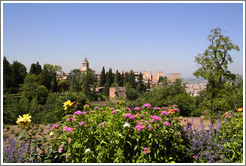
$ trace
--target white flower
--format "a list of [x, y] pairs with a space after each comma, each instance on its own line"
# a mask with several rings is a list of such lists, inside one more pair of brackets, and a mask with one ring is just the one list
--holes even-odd
[[50, 136], [54, 135], [54, 132], [52, 130], [50, 133]]
[[120, 134], [118, 135], [122, 138], [124, 137]]
[[125, 127], [129, 127], [130, 129], [130, 124], [128, 123], [126, 123], [122, 126]]
[[114, 144], [114, 141], [111, 141], [109, 142]]
[[86, 148], [88, 149], [85, 149], [85, 153], [86, 153], [90, 152], [90, 148]]
[[118, 109], [115, 111], [119, 112], [122, 111]]

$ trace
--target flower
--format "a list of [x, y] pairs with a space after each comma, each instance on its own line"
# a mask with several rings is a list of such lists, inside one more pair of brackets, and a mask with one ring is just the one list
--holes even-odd
[[83, 123], [86, 128], [87, 126], [83, 120], [82, 122], [79, 123], [82, 127]]
[[170, 125], [170, 123], [166, 121], [162, 123], [165, 125], [168, 126]]
[[143, 125], [138, 125], [135, 127], [138, 131], [139, 132], [142, 128], [143, 130], [145, 126]]
[[68, 118], [64, 121], [70, 121], [71, 118]]
[[150, 108], [152, 106], [148, 103], [145, 103], [143, 106], [143, 108], [147, 107]]
[[100, 107], [96, 107], [93, 109], [98, 109]]
[[89, 153], [91, 151], [90, 148], [86, 148], [88, 149], [85, 149], [85, 153]]
[[138, 110], [139, 112], [140, 108], [139, 107], [135, 107], [134, 110]]
[[132, 117], [132, 114], [128, 114], [124, 115], [126, 119], [128, 116], [129, 118]]
[[158, 107], [155, 107], [154, 110], [160, 110], [162, 108]]
[[51, 127], [53, 128], [57, 128], [59, 126], [56, 124]]
[[117, 134], [122, 138], [124, 137], [120, 134]]
[[226, 118], [231, 118], [230, 115], [226, 115]]
[[63, 103], [64, 110], [66, 110], [72, 106], [74, 104], [70, 102], [72, 101], [69, 100]]
[[238, 111], [241, 112], [243, 111], [243, 108], [239, 107], [241, 108], [238, 108]]
[[64, 126], [63, 129], [63, 131], [67, 131], [68, 127], [66, 126]]
[[28, 115], [30, 114], [24, 114], [22, 118], [19, 114], [19, 119], [18, 117], [16, 123], [21, 126], [26, 126], [30, 124], [31, 122], [30, 118], [32, 117]]
[[58, 152], [61, 153], [62, 153], [62, 152], [64, 145], [63, 145], [59, 147]]
[[169, 113], [166, 111], [162, 111], [160, 115], [167, 115]]
[[171, 114], [175, 113], [175, 110], [171, 109], [170, 112], [171, 113], [173, 113]]
[[52, 130], [50, 133], [50, 136], [54, 135], [54, 132]]
[[146, 147], [144, 147], [143, 150], [150, 150]]
[[116, 111], [112, 111], [111, 114], [117, 114]]
[[103, 123], [101, 123], [97, 126], [103, 126], [101, 125], [105, 126], [105, 124]]
[[75, 114], [80, 115], [78, 114], [83, 114], [83, 112], [79, 110], [74, 113]]
[[125, 123], [123, 126], [125, 129], [125, 127], [129, 127], [130, 129], [130, 124], [129, 123]]
[[85, 110], [85, 108], [89, 108], [90, 106], [87, 104], [86, 103], [83, 107]]

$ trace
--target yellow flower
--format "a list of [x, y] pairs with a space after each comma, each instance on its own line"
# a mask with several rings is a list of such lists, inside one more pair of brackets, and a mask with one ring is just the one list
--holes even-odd
[[72, 106], [74, 104], [70, 102], [72, 101], [69, 100], [68, 101], [63, 103], [64, 110], [66, 110]]
[[30, 118], [32, 117], [28, 115], [30, 114], [24, 114], [22, 118], [19, 114], [19, 119], [18, 117], [16, 123], [21, 126], [25, 126], [30, 124], [31, 122]]
[[54, 135], [54, 132], [52, 130], [50, 133], [50, 136]]

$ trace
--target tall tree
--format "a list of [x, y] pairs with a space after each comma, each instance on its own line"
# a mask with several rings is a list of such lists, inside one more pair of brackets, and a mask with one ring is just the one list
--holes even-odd
[[211, 100], [210, 104], [212, 113], [216, 112], [215, 111], [214, 103], [215, 99], [224, 86], [224, 84], [227, 80], [231, 80], [235, 79], [235, 75], [231, 73], [232, 72], [228, 70], [228, 64], [233, 62], [232, 58], [230, 54], [230, 51], [235, 50], [239, 51], [239, 47], [238, 46], [233, 44], [229, 38], [228, 36], [224, 36], [221, 32], [221, 30], [219, 27], [211, 30], [211, 34], [208, 37], [210, 44], [203, 54], [199, 54], [199, 55], [195, 57], [195, 62], [199, 64], [201, 66], [198, 70], [193, 73], [197, 78], [202, 77], [208, 81], [206, 89], [207, 91], [207, 98]]
[[91, 92], [90, 88], [92, 87], [94, 81], [93, 77], [93, 73], [89, 71], [86, 71], [82, 73], [81, 89], [83, 93], [87, 96], [91, 96]]
[[54, 70], [52, 80], [52, 88], [53, 92], [57, 92], [58, 90], [58, 86], [56, 77], [56, 73]]
[[36, 70], [36, 75], [38, 75], [42, 72], [42, 68], [40, 64], [39, 63], [38, 61], [36, 67], [37, 67]]
[[122, 84], [121, 83], [121, 75], [118, 71], [117, 69], [115, 76], [114, 82], [118, 85]]
[[24, 65], [21, 63], [17, 61], [14, 61], [12, 65], [11, 63], [11, 69], [12, 73], [11, 71], [12, 83], [13, 87], [19, 87], [21, 83], [22, 84], [23, 83], [25, 78], [27, 74], [27, 70], [25, 66], [26, 65]]
[[52, 84], [52, 79], [53, 75], [52, 77], [53, 73], [52, 70], [48, 69], [47, 65], [44, 65], [44, 67], [42, 71], [38, 77], [38, 80], [39, 84], [44, 86], [48, 89], [51, 89], [52, 87], [51, 82]]
[[34, 63], [32, 63], [29, 71], [29, 74], [35, 74], [36, 76], [37, 69], [37, 65]]
[[72, 92], [76, 92], [81, 91], [81, 87], [82, 77], [81, 71], [77, 69], [75, 69], [71, 71], [69, 75], [71, 81], [70, 82], [70, 89]]
[[129, 82], [132, 88], [136, 89], [136, 86], [135, 75], [132, 69], [130, 72], [128, 83]]
[[136, 90], [141, 93], [146, 91], [146, 88], [143, 82], [142, 75], [142, 74], [140, 71], [138, 86], [137, 84]]
[[108, 72], [106, 74], [106, 83], [108, 84], [109, 88], [113, 82], [113, 75], [111, 67]]
[[121, 82], [120, 86], [123, 86], [124, 84], [125, 76], [123, 71], [122, 70], [121, 78]]
[[100, 87], [104, 86], [106, 79], [105, 69], [103, 65], [103, 68], [100, 75], [100, 81], [99, 85]]
[[4, 57], [3, 62], [3, 86], [4, 90], [5, 88], [9, 88], [13, 85], [12, 84], [11, 72], [12, 74], [11, 70], [11, 66], [6, 57]]

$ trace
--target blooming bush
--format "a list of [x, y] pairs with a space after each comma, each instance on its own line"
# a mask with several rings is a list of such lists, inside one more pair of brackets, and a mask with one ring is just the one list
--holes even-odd
[[232, 162], [234, 163], [243, 162], [243, 114], [240, 112], [236, 112], [230, 111], [225, 113], [218, 119], [215, 127], [210, 125], [209, 129], [205, 129], [203, 124], [201, 120], [202, 125], [198, 128], [194, 128], [193, 129], [191, 125], [187, 130], [189, 140], [191, 145], [189, 149], [186, 150], [190, 153], [194, 159], [193, 162], [198, 163], [215, 163], [213, 162], [221, 163]]
[[52, 132], [54, 133], [51, 140], [53, 153], [60, 162], [110, 162], [127, 162], [131, 163], [146, 162], [185, 162], [185, 145], [181, 133], [182, 132], [181, 127], [182, 127], [177, 118], [179, 111], [178, 109], [169, 111], [167, 108], [152, 108], [150, 104], [146, 104], [142, 107], [135, 107], [135, 115], [130, 108], [125, 108], [124, 103], [117, 101], [115, 108], [90, 108], [88, 105], [84, 107], [83, 111], [78, 110], [72, 114], [67, 114], [63, 119], [63, 120], [52, 127]]

